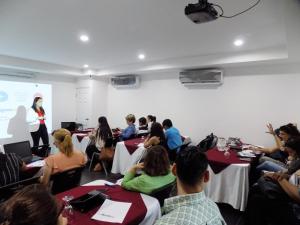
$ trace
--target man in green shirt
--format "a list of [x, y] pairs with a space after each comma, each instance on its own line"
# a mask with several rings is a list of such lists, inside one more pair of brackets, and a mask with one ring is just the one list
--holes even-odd
[[173, 174], [177, 177], [177, 188], [178, 196], [166, 199], [164, 204], [163, 211], [164, 215], [154, 224], [157, 225], [227, 225], [226, 224], [216, 204], [211, 200], [205, 196], [204, 189], [204, 185], [209, 179], [209, 173], [207, 169], [208, 165], [208, 161], [206, 155], [200, 151], [197, 147], [191, 146], [180, 151], [174, 164], [172, 170]]

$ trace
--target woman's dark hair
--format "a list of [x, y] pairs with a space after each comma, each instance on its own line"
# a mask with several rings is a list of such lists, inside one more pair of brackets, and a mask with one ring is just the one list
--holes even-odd
[[[38, 100], [42, 99], [42, 97], [35, 97], [32, 105], [32, 109], [36, 112], [37, 112], [37, 108], [36, 104]], [[45, 114], [45, 112], [43, 108], [44, 107], [41, 107], [39, 108], [42, 113]]]
[[151, 127], [150, 132], [150, 138], [154, 136], [155, 136], [160, 138], [160, 143], [162, 146], [165, 141], [165, 136], [162, 125], [160, 123], [154, 122]]
[[299, 157], [297, 158], [300, 158], [300, 137], [291, 137], [293, 138], [289, 138], [287, 142], [285, 143], [285, 147], [287, 147], [291, 149], [297, 153], [295, 154]]
[[102, 116], [103, 117], [99, 117], [98, 121], [99, 125], [99, 129], [97, 131], [97, 136], [105, 142], [108, 140], [106, 139], [112, 138], [112, 132], [108, 123], [106, 117]]
[[156, 117], [152, 115], [148, 115], [147, 118], [148, 118], [150, 122], [156, 122]]
[[294, 137], [300, 136], [300, 133], [296, 126], [291, 123], [289, 123], [289, 124], [281, 126], [279, 129], [279, 130], [284, 132], [289, 135], [289, 136]]
[[61, 211], [54, 196], [51, 195], [43, 185], [39, 184], [33, 184], [35, 185], [30, 185], [24, 188], [18, 192], [11, 198], [1, 205], [0, 212], [0, 224], [11, 225], [57, 225], [59, 216]]
[[198, 147], [194, 146], [189, 146], [179, 151], [178, 155], [177, 153], [177, 157], [175, 161], [176, 165], [176, 169], [177, 175], [180, 181], [185, 184], [191, 186], [197, 185], [201, 180], [203, 177], [204, 173], [207, 169], [208, 165], [208, 161], [207, 156], [203, 153], [202, 153]]
[[165, 119], [162, 124], [163, 127], [168, 127], [169, 128], [173, 126], [172, 121], [169, 119]]
[[140, 119], [139, 117], [139, 121], [140, 125], [146, 125], [147, 123], [147, 121], [145, 117], [141, 117]]
[[167, 151], [165, 148], [159, 145], [155, 145], [157, 146], [150, 147], [147, 152], [147, 154], [144, 160], [144, 171], [147, 175], [152, 176], [162, 176], [167, 175], [170, 171], [170, 164]]

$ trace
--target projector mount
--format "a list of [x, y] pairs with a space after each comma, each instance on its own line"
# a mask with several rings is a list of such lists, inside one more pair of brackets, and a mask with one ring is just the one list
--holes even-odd
[[[208, 22], [214, 20], [215, 20], [220, 17], [227, 18], [232, 18], [242, 14], [250, 10], [256, 6], [261, 2], [261, 0], [257, 0], [257, 2], [248, 8], [240, 12], [230, 16], [226, 16], [225, 17], [223, 8], [219, 5], [212, 3], [210, 3], [206, 0], [199, 0], [199, 2], [194, 4], [187, 4], [189, 5], [185, 7], [185, 15], [191, 20], [195, 23], [201, 23]], [[220, 14], [216, 9], [217, 7], [220, 11]]]

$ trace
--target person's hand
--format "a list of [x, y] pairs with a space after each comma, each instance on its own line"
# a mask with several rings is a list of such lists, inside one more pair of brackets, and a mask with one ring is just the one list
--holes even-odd
[[256, 153], [260, 153], [262, 149], [261, 147], [251, 145], [251, 147], [250, 145], [248, 149], [251, 150]]
[[272, 135], [276, 135], [274, 131], [273, 127], [271, 123], [269, 123], [266, 125], [268, 129], [269, 130], [265, 132], [268, 133]]
[[137, 173], [135, 172], [139, 169], [143, 169], [144, 167], [144, 163], [139, 163], [135, 165], [134, 165], [129, 171], [133, 173]]
[[274, 173], [274, 172], [265, 171], [263, 174], [264, 177], [270, 178], [274, 179], [272, 178]]
[[139, 163], [134, 166], [136, 170], [139, 169], [143, 169], [144, 167], [144, 163]]

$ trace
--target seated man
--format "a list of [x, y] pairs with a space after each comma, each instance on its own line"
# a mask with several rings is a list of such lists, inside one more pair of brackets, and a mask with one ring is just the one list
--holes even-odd
[[170, 161], [174, 161], [179, 150], [182, 144], [182, 138], [177, 128], [173, 127], [172, 121], [169, 119], [165, 119], [162, 124], [163, 128], [165, 129], [165, 133], [169, 155]]
[[204, 189], [204, 183], [208, 182], [209, 178], [209, 173], [207, 169], [208, 165], [208, 161], [206, 155], [200, 151], [196, 146], [189, 146], [179, 152], [172, 169], [173, 174], [177, 177], [177, 196], [166, 199], [164, 204], [163, 211], [164, 214], [154, 225], [179, 225], [183, 224], [188, 225], [225, 225], [226, 223], [221, 215], [217, 206], [214, 202], [205, 196]]
[[24, 162], [14, 153], [12, 153], [4, 154], [0, 152], [0, 172], [1, 170], [0, 177], [0, 186], [4, 186], [10, 184], [10, 183], [14, 183], [19, 181], [19, 174], [22, 169], [22, 171], [26, 170], [26, 166]]

